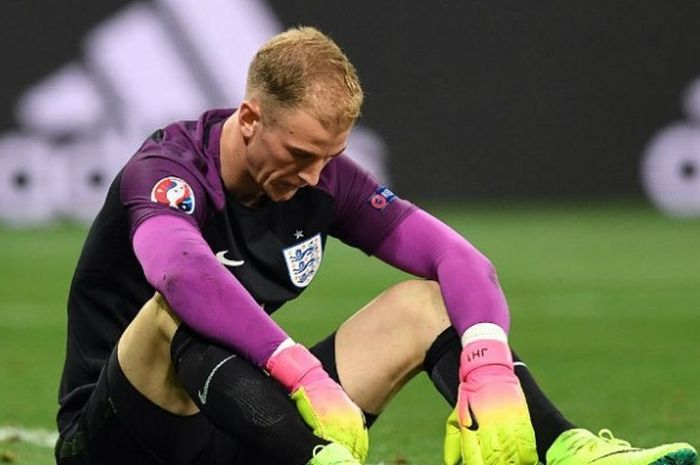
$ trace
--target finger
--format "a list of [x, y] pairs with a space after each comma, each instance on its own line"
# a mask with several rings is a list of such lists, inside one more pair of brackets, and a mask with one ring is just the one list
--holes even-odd
[[312, 404], [303, 387], [292, 393], [291, 398], [295, 403], [298, 411], [299, 411], [302, 418], [311, 428], [313, 430], [314, 434], [325, 439], [329, 440], [324, 433], [321, 422]]
[[369, 449], [369, 438], [367, 429], [363, 426], [355, 436], [357, 439], [352, 451], [356, 458], [362, 463], [364, 463], [367, 457]]
[[456, 413], [454, 410], [453, 412], [448, 418], [446, 426], [446, 430], [444, 444], [444, 465], [461, 465], [462, 460], [461, 436]]
[[461, 436], [462, 460], [464, 464], [473, 465], [484, 465], [486, 456], [483, 452], [482, 448], [483, 440], [478, 432], [473, 431], [463, 428], [460, 430]]

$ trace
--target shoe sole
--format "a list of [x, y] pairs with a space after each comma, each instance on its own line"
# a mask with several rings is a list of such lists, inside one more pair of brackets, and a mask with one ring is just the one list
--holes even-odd
[[697, 455], [696, 451], [689, 449], [681, 449], [667, 454], [651, 463], [650, 465], [697, 465]]

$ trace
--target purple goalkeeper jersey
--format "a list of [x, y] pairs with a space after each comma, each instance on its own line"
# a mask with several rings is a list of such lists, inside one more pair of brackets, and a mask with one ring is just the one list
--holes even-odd
[[[305, 290], [312, 281], [323, 259], [326, 238], [329, 234], [369, 254], [375, 252], [382, 242], [415, 207], [395, 195], [344, 155], [334, 158], [324, 169], [318, 184], [300, 189], [292, 199], [284, 202], [267, 202], [255, 207], [242, 205], [226, 192], [220, 177], [219, 145], [222, 125], [233, 110], [215, 110], [204, 113], [197, 121], [178, 122], [155, 132], [133, 156], [111, 185], [105, 204], [92, 225], [76, 269], [69, 294], [67, 355], [60, 387], [59, 428], [69, 423], [88, 398], [103, 366], [121, 334], [155, 290], [148, 282], [132, 248], [133, 232], [148, 218], [159, 215], [171, 215], [183, 218], [199, 230], [214, 254], [266, 312], [270, 313]], [[163, 230], [162, 241], [168, 243], [169, 231]], [[232, 303], [231, 312], [237, 311]]]

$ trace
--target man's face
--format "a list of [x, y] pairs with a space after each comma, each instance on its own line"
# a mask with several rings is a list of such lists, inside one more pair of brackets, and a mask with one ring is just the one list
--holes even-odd
[[248, 141], [246, 151], [247, 170], [249, 175], [265, 194], [273, 201], [288, 201], [302, 186], [314, 186], [318, 183], [322, 169], [333, 158], [341, 154], [346, 146], [348, 136], [351, 128], [338, 132], [328, 131], [311, 115], [300, 109], [281, 109], [275, 112], [274, 118], [267, 116], [255, 122], [257, 126]]

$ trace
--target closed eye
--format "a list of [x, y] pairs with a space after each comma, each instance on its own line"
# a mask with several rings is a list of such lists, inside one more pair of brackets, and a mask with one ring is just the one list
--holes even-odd
[[316, 154], [309, 152], [305, 150], [291, 147], [289, 150], [293, 157], [294, 157], [303, 161], [314, 159], [316, 158], [320, 158], [320, 156]]

